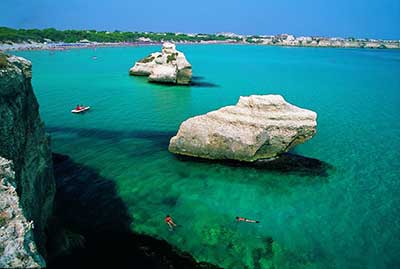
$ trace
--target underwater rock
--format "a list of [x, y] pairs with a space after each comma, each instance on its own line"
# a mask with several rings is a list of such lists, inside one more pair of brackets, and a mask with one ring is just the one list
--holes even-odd
[[44, 125], [39, 114], [39, 106], [33, 91], [31, 83], [32, 74], [31, 69], [31, 63], [27, 60], [21, 57], [11, 56], [0, 53], [0, 156], [13, 162], [15, 174], [15, 185], [19, 198], [19, 202], [27, 220], [33, 220], [35, 226], [34, 233], [36, 244], [41, 254], [45, 256], [45, 229], [52, 212], [54, 193], [55, 195], [55, 184], [53, 175], [52, 160], [49, 138], [46, 134]]
[[153, 53], [137, 62], [135, 64], [129, 71], [129, 75], [144, 76], [148, 76], [148, 80], [152, 82], [179, 84], [186, 85], [190, 84], [192, 77], [192, 67], [183, 53], [176, 50], [175, 44], [166, 42], [163, 45], [161, 54], [160, 52]]
[[297, 107], [286, 102], [281, 95], [253, 95], [248, 97], [241, 97], [235, 106], [227, 106], [203, 115], [192, 117], [182, 123], [176, 135], [170, 139], [169, 151], [173, 153], [178, 154], [209, 159], [228, 159], [251, 162], [261, 159], [272, 159], [311, 138], [315, 135], [317, 124], [316, 120], [317, 116], [315, 112]]
[[125, 203], [119, 196], [115, 182], [102, 176], [94, 169], [75, 162], [66, 155], [53, 154], [53, 159], [57, 188], [55, 214], [61, 223], [83, 237], [85, 242], [79, 246], [79, 237], [78, 246], [67, 253], [49, 261], [48, 268], [156, 268], [164, 269], [189, 268], [215, 269], [220, 267], [204, 262], [198, 262], [190, 254], [172, 246], [167, 241], [136, 233], [131, 230], [135, 223]]

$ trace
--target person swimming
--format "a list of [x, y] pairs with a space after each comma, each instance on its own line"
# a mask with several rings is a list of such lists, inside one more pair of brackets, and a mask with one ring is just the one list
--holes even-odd
[[242, 217], [237, 216], [236, 219], [237, 222], [241, 222], [256, 223], [260, 223], [259, 221], [255, 220], [249, 219]]
[[174, 228], [175, 227], [177, 226], [174, 222], [171, 216], [170, 215], [166, 215], [165, 219], [165, 223], [169, 226], [170, 231], [172, 231]]

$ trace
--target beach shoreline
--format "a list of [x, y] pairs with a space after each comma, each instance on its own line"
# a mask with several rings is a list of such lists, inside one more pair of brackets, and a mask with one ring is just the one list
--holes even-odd
[[[0, 43], [0, 51], [57, 51], [63, 51], [71, 49], [91, 49], [102, 48], [125, 47], [129, 47], [158, 46], [163, 44], [163, 42], [121, 42], [99, 43], [54, 43], [50, 44], [34, 42], [30, 43], [24, 42], [26, 43], [14, 43], [10, 44], [6, 43]], [[198, 45], [221, 44], [246, 44], [244, 43], [220, 42], [210, 41], [212, 42], [176, 42], [177, 45], [193, 45], [200, 44]]]
[[[5, 52], [10, 51], [65, 51], [71, 49], [90, 49], [103, 48], [126, 47], [160, 46], [164, 42], [111, 42], [73, 43], [66, 43], [62, 42], [58, 43], [45, 43], [35, 42], [13, 43], [0, 43], [0, 50]], [[356, 46], [312, 45], [289, 44], [283, 43], [274, 44], [256, 43], [243, 42], [221, 41], [216, 41], [191, 42], [173, 42], [178, 45], [212, 45], [216, 44], [233, 45], [250, 45], [259, 46], [301, 48], [328, 48], [361, 49], [366, 49], [383, 50], [387, 49], [392, 50], [400, 49], [400, 45], [388, 47], [389, 46]]]

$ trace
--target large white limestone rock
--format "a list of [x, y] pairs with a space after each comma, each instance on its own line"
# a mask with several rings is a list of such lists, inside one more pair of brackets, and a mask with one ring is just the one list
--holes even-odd
[[161, 54], [160, 52], [153, 53], [139, 61], [135, 63], [135, 64], [129, 71], [130, 75], [143, 76], [148, 76], [151, 82], [179, 84], [185, 85], [190, 84], [192, 77], [192, 66], [187, 60], [184, 54], [176, 50], [175, 44], [170, 43], [166, 42], [163, 45]]
[[313, 137], [316, 132], [317, 116], [315, 112], [297, 107], [286, 102], [281, 95], [253, 95], [248, 97], [240, 97], [239, 102], [234, 106], [228, 106], [206, 114], [190, 118], [182, 123], [177, 134], [170, 139], [169, 150], [173, 153], [210, 159], [230, 159], [251, 162], [260, 159], [268, 159], [273, 158], [289, 150], [295, 146]]

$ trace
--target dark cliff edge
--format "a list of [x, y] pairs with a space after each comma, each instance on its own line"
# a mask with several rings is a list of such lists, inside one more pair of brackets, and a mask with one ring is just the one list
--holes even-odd
[[[45, 132], [44, 125], [39, 116], [39, 107], [31, 85], [31, 63], [23, 58], [5, 55], [0, 52], [0, 156], [12, 162], [15, 175], [12, 183], [15, 187], [18, 198], [19, 204], [27, 221], [34, 221], [33, 236], [40, 254], [46, 256], [45, 246], [46, 238], [45, 233], [48, 221], [52, 213], [53, 201], [55, 190], [55, 184], [53, 174], [51, 153], [49, 139]], [[5, 263], [0, 266], [5, 267], [13, 265]], [[6, 248], [5, 253], [8, 253]]]
[[[51, 153], [49, 136], [45, 132], [45, 127], [39, 116], [39, 106], [33, 91], [31, 83], [32, 74], [30, 62], [20, 57], [6, 55], [0, 52], [0, 192], [0, 267], [12, 267], [86, 268], [93, 267], [129, 268], [217, 268], [210, 264], [197, 262], [187, 253], [177, 250], [165, 241], [131, 232], [132, 220], [123, 202], [118, 196], [113, 181], [102, 177], [90, 168], [77, 164], [66, 156]], [[55, 166], [53, 171], [53, 158]]]

